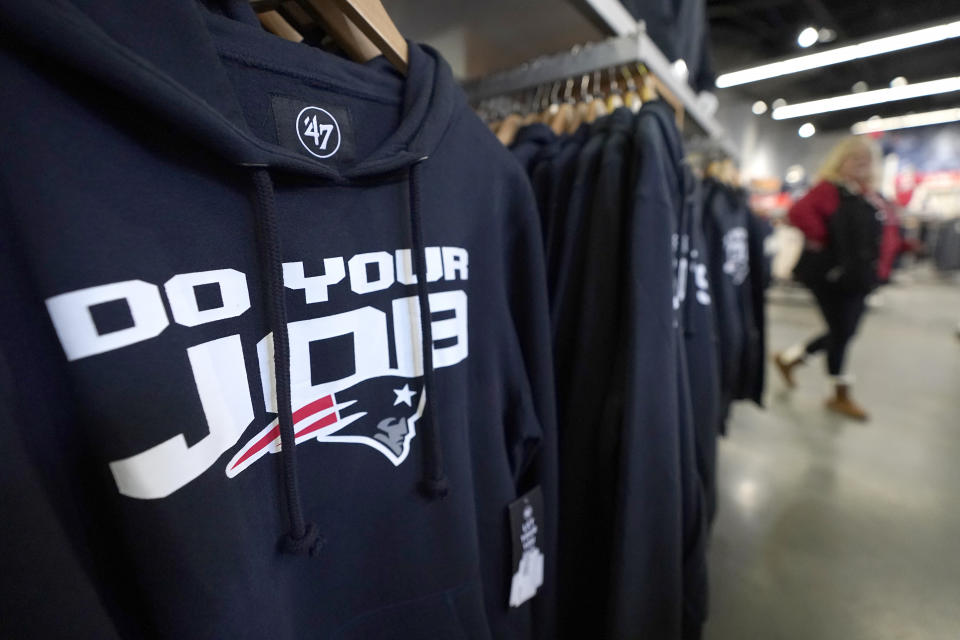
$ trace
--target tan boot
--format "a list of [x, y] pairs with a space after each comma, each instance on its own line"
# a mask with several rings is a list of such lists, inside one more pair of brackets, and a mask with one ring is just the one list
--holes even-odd
[[797, 386], [793, 374], [793, 369], [805, 361], [802, 357], [799, 358], [789, 359], [786, 352], [781, 352], [774, 355], [773, 360], [785, 383], [788, 388], [793, 389]]
[[826, 407], [830, 410], [834, 412], [857, 420], [864, 421], [868, 420], [869, 416], [867, 412], [853, 400], [850, 394], [850, 388], [848, 384], [837, 383], [834, 397], [827, 400]]

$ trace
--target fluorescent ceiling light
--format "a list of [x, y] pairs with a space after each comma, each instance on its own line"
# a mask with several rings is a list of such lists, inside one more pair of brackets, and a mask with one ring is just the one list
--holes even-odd
[[817, 43], [819, 36], [819, 30], [811, 26], [808, 26], [799, 33], [797, 39], [798, 45], [803, 48], [807, 48]]
[[850, 128], [854, 134], [863, 134], [915, 127], [925, 126], [960, 121], [960, 107], [893, 117], [873, 119], [856, 123]]
[[725, 88], [845, 62], [938, 42], [960, 36], [960, 20], [907, 32], [865, 41], [824, 51], [723, 74], [717, 78], [716, 84], [717, 88]]
[[960, 76], [857, 93], [782, 106], [774, 109], [772, 115], [773, 119], [778, 120], [786, 119], [895, 101], [956, 91], [960, 91]]

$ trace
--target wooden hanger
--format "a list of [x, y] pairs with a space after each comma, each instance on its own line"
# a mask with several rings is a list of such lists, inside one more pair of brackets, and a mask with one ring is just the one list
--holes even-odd
[[379, 0], [305, 0], [319, 14], [328, 32], [347, 53], [353, 59], [360, 62], [366, 62], [382, 54], [396, 68], [406, 75], [409, 57], [408, 45], [386, 12]]
[[606, 115], [607, 111], [606, 105], [604, 101], [600, 81], [600, 71], [594, 71], [594, 78], [593, 99], [589, 102], [586, 121], [592, 123], [597, 119]]
[[304, 38], [281, 14], [274, 10], [269, 10], [258, 14], [258, 18], [265, 29], [286, 40], [297, 43], [302, 42]]
[[586, 122], [589, 109], [589, 102], [592, 98], [588, 92], [590, 74], [584, 74], [580, 82], [578, 99], [575, 104], [573, 116], [568, 133], [573, 133], [582, 123]]
[[518, 113], [511, 113], [501, 123], [496, 132], [497, 137], [504, 146], [510, 146], [515, 138], [519, 130], [523, 125], [523, 119]]
[[620, 107], [624, 107], [624, 100], [616, 78], [616, 72], [615, 68], [611, 68], [608, 73], [609, 75], [609, 91], [606, 102], [607, 109], [611, 112]]
[[626, 86], [626, 91], [623, 96], [624, 103], [632, 112], [637, 113], [642, 105], [642, 99], [637, 89], [636, 83], [627, 66], [623, 66], [621, 70]]
[[559, 111], [560, 106], [559, 97], [559, 90], [562, 82], [557, 81], [552, 86], [551, 90], [548, 92], [546, 104], [540, 114], [539, 122], [549, 125], [552, 121], [554, 117]]
[[575, 109], [572, 91], [574, 81], [572, 78], [567, 80], [565, 88], [563, 101], [558, 110], [549, 123], [551, 130], [558, 135], [568, 131], [571, 127], [571, 123], [574, 118]]
[[[406, 74], [409, 60], [409, 52], [407, 43], [394, 24], [379, 0], [298, 0], [293, 6], [300, 8], [299, 14], [310, 16], [322, 23], [325, 30], [352, 59], [359, 62], [366, 62], [383, 54], [389, 62], [402, 73]], [[296, 29], [275, 11], [267, 11], [260, 14], [261, 23], [270, 31], [286, 39], [300, 42], [304, 38], [293, 40]]]
[[[543, 96], [545, 89], [544, 85], [537, 88], [528, 112], [524, 116], [521, 123], [525, 126], [539, 121], [541, 115], [540, 111], [543, 100]], [[545, 88], [548, 92], [549, 87]]]
[[644, 65], [640, 64], [638, 66], [639, 77], [641, 80], [640, 89], [641, 87], [641, 97], [643, 102], [648, 102], [659, 99], [659, 97], [653, 76]]

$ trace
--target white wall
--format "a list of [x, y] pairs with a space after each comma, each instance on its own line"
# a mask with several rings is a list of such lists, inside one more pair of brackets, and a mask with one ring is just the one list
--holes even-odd
[[849, 133], [843, 131], [822, 133], [818, 132], [810, 138], [800, 138], [796, 133], [803, 120], [773, 121], [769, 111], [758, 117], [751, 112], [753, 100], [734, 90], [717, 90], [720, 104], [716, 117], [725, 128], [739, 150], [741, 174], [746, 179], [774, 176], [783, 179], [787, 168], [796, 164], [803, 166], [808, 175], [812, 175], [833, 145]]

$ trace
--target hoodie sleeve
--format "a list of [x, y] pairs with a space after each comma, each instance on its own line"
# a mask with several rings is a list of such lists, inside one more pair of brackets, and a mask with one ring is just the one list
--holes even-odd
[[544, 257], [537, 209], [529, 183], [521, 176], [517, 177], [522, 178], [513, 190], [516, 194], [511, 213], [512, 224], [508, 225], [508, 246], [505, 254], [508, 261], [506, 272], [510, 274], [508, 294], [516, 349], [521, 362], [522, 374], [513, 401], [512, 419], [508, 425], [508, 440], [511, 446], [511, 462], [519, 490], [529, 489], [528, 484], [537, 484], [527, 477], [540, 475], [541, 469], [530, 469], [531, 465], [542, 465], [542, 460], [555, 457], [555, 417], [553, 372]]
[[546, 287], [545, 260], [538, 216], [530, 185], [524, 176], [517, 174], [519, 184], [513, 186], [513, 191], [518, 194], [513, 201], [506, 254], [508, 273], [512, 274], [508, 291], [509, 303], [517, 349], [522, 361], [520, 388], [515, 390], [514, 405], [507, 428], [519, 496], [539, 485], [543, 494], [545, 536], [543, 549], [546, 559], [544, 586], [533, 601], [535, 632], [534, 637], [543, 640], [555, 638], [556, 596], [558, 480], [557, 475], [557, 444], [553, 368]]

